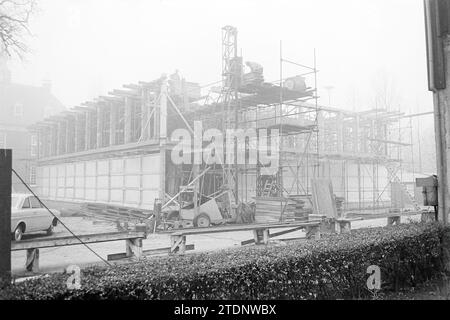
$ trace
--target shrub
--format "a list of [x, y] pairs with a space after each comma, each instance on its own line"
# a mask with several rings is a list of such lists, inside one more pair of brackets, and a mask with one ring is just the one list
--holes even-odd
[[152, 258], [135, 263], [111, 267], [91, 267], [81, 271], [81, 290], [68, 290], [66, 286], [67, 274], [56, 274], [3, 287], [0, 292], [0, 299], [307, 299], [368, 298], [371, 294], [366, 285], [368, 265], [377, 265], [381, 268], [382, 290], [395, 290], [416, 285], [429, 279], [443, 270], [441, 240], [444, 234], [450, 230], [438, 224], [426, 224], [413, 223], [381, 228], [353, 230], [350, 234], [332, 235], [318, 241], [294, 242], [284, 246], [256, 246], [224, 250], [215, 252]]

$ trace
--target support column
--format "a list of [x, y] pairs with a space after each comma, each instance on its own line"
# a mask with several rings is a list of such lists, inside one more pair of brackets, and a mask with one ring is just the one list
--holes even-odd
[[[436, 152], [438, 183], [438, 217], [441, 222], [448, 225], [448, 216], [450, 212], [450, 196], [449, 192], [450, 176], [450, 171], [448, 167], [450, 163], [450, 86], [450, 40], [449, 36], [450, 32], [448, 27], [450, 20], [450, 9], [447, 1], [425, 0], [424, 3], [427, 46], [428, 80], [429, 90], [433, 91], [434, 105]], [[443, 236], [442, 242], [443, 254], [443, 259], [446, 271], [450, 271], [450, 237], [447, 231]]]
[[91, 115], [90, 111], [86, 111], [85, 124], [85, 150], [89, 150], [90, 149], [91, 137]]
[[70, 119], [65, 121], [65, 154], [70, 153], [73, 145], [72, 138], [71, 140], [72, 135], [70, 133], [70, 124], [71, 120]]
[[0, 149], [0, 258], [0, 279], [10, 282], [11, 274], [11, 201], [12, 179], [12, 149]]
[[147, 93], [143, 87], [141, 97], [141, 106], [140, 104], [141, 110], [141, 122], [140, 141], [144, 141], [148, 139], [148, 127], [150, 126], [148, 116], [148, 100]]
[[360, 151], [359, 143], [360, 125], [360, 117], [361, 116], [357, 115], [355, 116], [355, 120], [353, 132], [353, 152], [355, 153], [359, 153]]
[[62, 141], [61, 136], [62, 138], [61, 122], [58, 122], [56, 125], [56, 150], [55, 155], [60, 155], [61, 153], [61, 145]]
[[103, 130], [104, 126], [103, 121], [103, 108], [99, 105], [97, 105], [96, 110], [97, 117], [96, 118], [97, 123], [96, 124], [96, 137], [97, 135], [96, 142], [96, 146], [97, 148], [101, 148], [103, 145]]
[[124, 121], [124, 143], [130, 143], [132, 135], [131, 130], [131, 122], [132, 118], [131, 107], [131, 101], [129, 97], [125, 97]]
[[337, 113], [337, 124], [336, 122], [337, 129], [337, 152], [340, 154], [342, 154], [344, 150], [344, 132], [343, 134], [344, 128], [344, 120], [343, 122], [344, 117], [342, 112], [338, 112], [340, 113]]
[[161, 86], [161, 94], [159, 106], [159, 127], [160, 149], [160, 186], [159, 190], [160, 192], [159, 197], [164, 204], [165, 191], [166, 163], [166, 153], [167, 131], [167, 79], [164, 79]]
[[155, 93], [154, 96], [151, 101], [149, 107], [149, 114], [151, 114], [152, 109], [154, 109], [152, 122], [152, 128], [148, 128], [152, 131], [149, 131], [152, 138], [157, 139], [159, 138], [159, 114], [157, 105], [158, 101], [158, 97]]
[[445, 62], [442, 67], [445, 69], [446, 82], [447, 82], [446, 88], [441, 90], [436, 90], [433, 94], [434, 102], [435, 124], [436, 149], [438, 178], [438, 214], [439, 220], [448, 223], [448, 216], [450, 212], [450, 195], [449, 191], [450, 171], [448, 170], [450, 163], [450, 100], [450, 40], [447, 35], [443, 41], [444, 58]]
[[110, 145], [114, 145], [117, 144], [116, 134], [117, 128], [117, 116], [118, 112], [117, 111], [117, 107], [112, 103], [109, 104], [110, 114], [110, 129], [109, 133], [110, 137], [109, 142]]
[[74, 133], [73, 131], [74, 137], [74, 145], [73, 150], [74, 152], [78, 152], [79, 136], [79, 130], [78, 126], [79, 118], [78, 113], [75, 113], [74, 116]]

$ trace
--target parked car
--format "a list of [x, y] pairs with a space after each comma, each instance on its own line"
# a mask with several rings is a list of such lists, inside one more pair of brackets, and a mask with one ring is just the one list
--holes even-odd
[[46, 231], [47, 235], [51, 235], [55, 226], [57, 225], [60, 212], [56, 210], [51, 210], [56, 216], [54, 216], [45, 208], [41, 204], [37, 198], [30, 194], [12, 194], [11, 203], [11, 225], [12, 239], [16, 241], [20, 241], [24, 233], [29, 233], [42, 231]]

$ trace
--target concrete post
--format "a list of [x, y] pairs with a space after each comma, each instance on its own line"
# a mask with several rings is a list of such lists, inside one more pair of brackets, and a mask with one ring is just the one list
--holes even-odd
[[12, 180], [12, 149], [0, 149], [0, 280], [10, 281], [11, 272], [11, 202]]
[[[450, 86], [447, 85], [446, 89], [436, 90], [433, 94], [434, 102], [435, 124], [436, 150], [438, 177], [438, 202], [439, 220], [448, 223], [448, 216], [450, 212], [450, 202], [449, 183], [450, 177], [448, 168], [450, 164], [450, 108]], [[448, 36], [443, 41], [445, 62], [443, 66], [445, 70], [446, 79], [450, 80], [450, 40]]]

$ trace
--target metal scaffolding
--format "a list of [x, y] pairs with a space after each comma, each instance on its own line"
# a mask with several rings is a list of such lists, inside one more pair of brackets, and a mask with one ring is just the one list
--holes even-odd
[[[402, 180], [404, 149], [411, 147], [412, 141], [405, 141], [409, 136], [399, 124], [406, 117], [402, 112], [377, 109], [358, 112], [318, 105], [316, 52], [312, 67], [284, 58], [280, 44], [280, 79], [273, 83], [264, 81], [262, 67], [252, 62], [245, 62], [251, 72], [244, 72], [243, 58], [238, 55], [237, 28], [227, 26], [222, 29], [222, 84], [220, 88], [209, 86], [208, 96], [202, 96], [199, 85], [182, 80], [178, 73], [149, 82], [125, 85], [123, 89], [112, 91], [107, 95], [31, 126], [38, 136], [38, 163], [42, 166], [53, 164], [82, 161], [87, 159], [160, 153], [160, 199], [171, 199], [181, 188], [193, 182], [194, 201], [228, 191], [229, 197], [226, 211], [230, 214], [241, 203], [255, 202], [257, 212], [283, 220], [296, 218], [294, 208], [310, 208], [312, 179], [325, 178], [332, 181], [334, 192], [344, 203], [344, 210], [376, 210], [393, 206], [389, 194], [393, 182], [416, 208], [416, 204], [410, 189], [405, 188]], [[186, 128], [195, 136], [210, 128], [221, 129], [223, 134], [228, 129], [256, 129], [257, 135], [245, 138], [245, 163], [237, 163], [238, 140], [234, 144], [234, 163], [221, 159], [221, 163], [208, 164], [204, 163], [176, 165], [166, 160], [174, 146], [171, 136], [177, 128]], [[276, 170], [270, 171], [268, 164], [263, 162], [258, 153], [256, 163], [249, 162], [252, 150], [258, 149], [260, 140], [276, 132], [278, 138], [279, 154]], [[300, 74], [285, 76], [284, 64], [295, 66]], [[206, 140], [194, 148], [192, 156], [206, 148]], [[203, 131], [195, 133], [194, 121], [201, 121]], [[260, 130], [266, 130], [265, 137]]]

